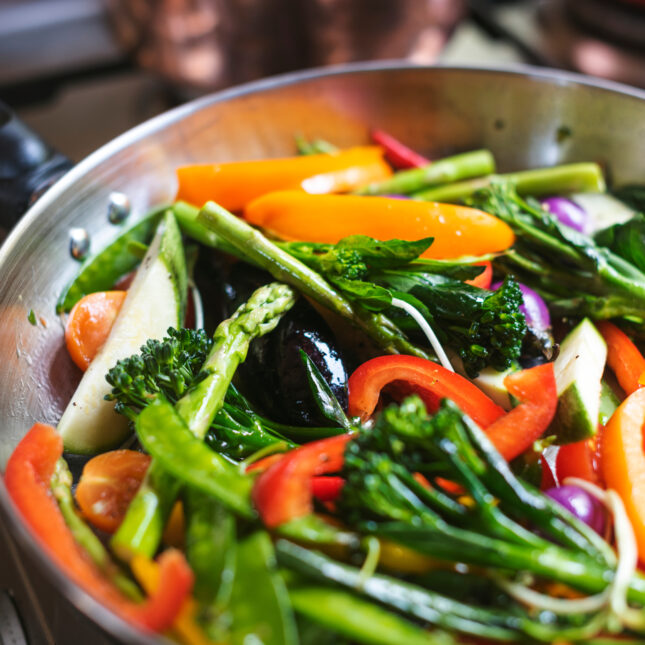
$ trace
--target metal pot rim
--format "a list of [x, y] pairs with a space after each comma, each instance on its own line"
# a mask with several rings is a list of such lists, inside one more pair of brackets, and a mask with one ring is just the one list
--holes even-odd
[[[591, 78], [580, 74], [546, 69], [528, 65], [496, 66], [449, 66], [439, 65], [427, 66], [393, 60], [345, 64], [284, 74], [248, 83], [201, 97], [150, 119], [120, 135], [85, 158], [59, 180], [27, 211], [0, 248], [0, 267], [42, 214], [55, 204], [58, 197], [91, 169], [107, 160], [116, 152], [210, 105], [247, 95], [254, 94], [326, 77], [366, 73], [411, 71], [464, 72], [516, 77], [526, 77], [560, 86], [581, 85], [627, 96], [645, 101], [645, 91], [612, 81]], [[11, 533], [27, 546], [28, 552], [45, 571], [48, 578], [80, 612], [89, 617], [109, 634], [124, 641], [151, 645], [169, 641], [142, 633], [114, 614], [68, 578], [43, 551], [22, 521], [15, 521], [19, 515], [5, 488], [4, 480], [0, 477], [0, 513]]]

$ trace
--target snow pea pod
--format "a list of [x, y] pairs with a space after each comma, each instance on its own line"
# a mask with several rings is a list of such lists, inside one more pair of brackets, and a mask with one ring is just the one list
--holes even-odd
[[180, 482], [193, 487], [215, 498], [231, 510], [247, 518], [252, 518], [256, 515], [251, 504], [250, 495], [253, 479], [244, 475], [222, 456], [214, 452], [200, 439], [193, 434], [173, 406], [160, 396], [139, 414], [135, 423], [136, 432], [140, 442], [165, 471], [169, 472]]
[[189, 563], [195, 575], [194, 595], [202, 603], [219, 607], [226, 605], [230, 599], [231, 581], [235, 567], [236, 541], [235, 519], [232, 513], [216, 500], [200, 491], [186, 487], [183, 497], [186, 520], [186, 552]]
[[64, 290], [58, 300], [56, 307], [57, 313], [68, 312], [81, 298], [90, 293], [111, 289], [121, 277], [134, 269], [141, 260], [140, 246], [149, 242], [166, 207], [154, 209], [138, 222], [124, 231], [112, 242], [99, 252], [85, 261], [76, 277]]
[[290, 589], [289, 593], [292, 604], [296, 612], [355, 642], [367, 645], [389, 645], [393, 643], [404, 643], [408, 645], [448, 645], [454, 641], [444, 633], [433, 633], [373, 603], [362, 599], [348, 592], [326, 587], [310, 586]]
[[238, 543], [236, 567], [230, 605], [231, 631], [229, 641], [232, 645], [247, 645], [251, 643], [261, 643], [265, 645], [296, 645], [298, 641], [296, 625], [286, 586], [276, 567], [274, 548], [268, 533], [262, 529], [251, 534]]

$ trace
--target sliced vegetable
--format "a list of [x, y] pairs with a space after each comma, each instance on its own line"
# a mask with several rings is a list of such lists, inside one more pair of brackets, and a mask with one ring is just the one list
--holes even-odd
[[265, 525], [270, 528], [274, 528], [291, 520], [313, 513], [312, 490], [312, 477], [340, 471], [343, 463], [343, 455], [346, 444], [352, 437], [351, 433], [328, 438], [307, 444], [287, 453], [259, 476], [253, 489], [253, 501]]
[[571, 477], [582, 479], [595, 484], [600, 484], [599, 467], [600, 469], [595, 438], [567, 444], [559, 447], [555, 463], [555, 470], [558, 482], [563, 482], [566, 478]]
[[584, 234], [589, 234], [591, 231], [591, 223], [589, 218], [583, 208], [570, 199], [563, 197], [550, 197], [540, 201], [542, 206], [557, 217], [561, 223], [566, 225]]
[[607, 363], [614, 373], [621, 387], [627, 395], [645, 385], [645, 359], [637, 347], [621, 329], [609, 321], [600, 321], [595, 324], [607, 344]]
[[452, 400], [477, 423], [484, 427], [491, 425], [494, 421], [504, 415], [504, 410], [495, 403], [467, 379], [431, 361], [411, 356], [393, 355], [374, 358], [364, 363], [354, 371], [349, 380], [349, 405], [348, 409], [350, 416], [358, 416], [364, 421], [370, 418], [377, 406], [381, 392], [387, 385], [397, 383], [406, 393], [415, 392], [419, 394], [430, 411], [436, 411], [440, 399], [447, 398]]
[[501, 455], [509, 462], [526, 450], [541, 437], [553, 419], [558, 402], [555, 377], [552, 363], [548, 363], [510, 374], [503, 381], [510, 395], [519, 400], [520, 404], [485, 428], [486, 433]]
[[5, 472], [5, 484], [12, 499], [35, 538], [64, 572], [89, 593], [125, 619], [141, 628], [157, 632], [164, 631], [173, 623], [192, 587], [193, 575], [179, 551], [166, 551], [159, 558], [161, 582], [157, 591], [151, 595], [145, 603], [138, 605], [129, 601], [101, 575], [99, 571], [78, 545], [67, 526], [50, 490], [50, 481], [57, 462], [63, 451], [62, 439], [51, 426], [36, 423], [18, 445], [10, 457]]
[[65, 330], [65, 340], [68, 351], [73, 361], [84, 372], [106, 341], [127, 294], [127, 291], [108, 291], [92, 293], [84, 297], [74, 305], [67, 320]]
[[645, 565], [645, 456], [643, 450], [644, 441], [643, 430], [645, 423], [645, 389], [639, 388], [629, 395], [616, 411], [601, 434], [601, 469], [606, 488], [615, 490], [621, 498], [635, 534], [640, 562]]
[[83, 297], [91, 293], [112, 289], [120, 278], [134, 269], [141, 262], [141, 256], [139, 252], [140, 245], [149, 243], [166, 207], [152, 211], [140, 221], [121, 233], [117, 238], [98, 253], [85, 261], [75, 279], [68, 285], [60, 296], [56, 308], [58, 313], [70, 311], [75, 304]]
[[416, 193], [430, 187], [489, 174], [495, 171], [495, 164], [492, 154], [487, 150], [478, 150], [436, 160], [432, 164], [417, 168], [398, 172], [390, 178], [366, 184], [356, 191], [357, 194], [366, 195], [402, 194]]
[[366, 235], [381, 240], [397, 238], [407, 240], [434, 237], [434, 242], [422, 257], [443, 259], [466, 255], [479, 255], [506, 250], [514, 243], [514, 235], [508, 225], [482, 211], [462, 206], [401, 200], [383, 197], [374, 198], [352, 195], [309, 195], [296, 191], [280, 191], [267, 194], [253, 201], [245, 208], [244, 217], [251, 223], [267, 230], [284, 239], [329, 243], [336, 243], [350, 235]]
[[340, 477], [334, 476], [317, 476], [311, 478], [311, 490], [314, 497], [320, 501], [325, 502], [334, 501], [339, 495], [345, 480]]
[[385, 151], [385, 155], [388, 161], [397, 168], [403, 169], [412, 168], [419, 168], [430, 165], [431, 161], [413, 150], [388, 133], [382, 130], [375, 129], [371, 131], [370, 135], [373, 142], [381, 146]]
[[89, 460], [84, 467], [80, 480], [76, 488], [75, 498], [84, 516], [96, 527], [109, 533], [113, 533], [121, 523], [130, 503], [140, 486], [150, 463], [150, 456], [132, 450], [117, 450], [104, 453]]
[[[206, 638], [202, 630], [198, 625], [196, 619], [196, 605], [193, 599], [188, 597], [183, 604], [171, 627], [171, 635], [176, 636], [182, 645], [212, 645], [211, 641]], [[161, 569], [158, 563], [153, 560], [147, 559], [141, 556], [136, 556], [131, 563], [131, 568], [135, 577], [147, 594], [155, 594], [162, 583]]]
[[560, 352], [553, 365], [558, 391], [558, 406], [554, 428], [560, 443], [568, 443], [588, 438], [596, 434], [598, 425], [601, 389], [601, 381], [607, 354], [607, 348], [605, 342], [589, 319], [585, 318], [567, 335], [560, 347]]
[[161, 221], [154, 239], [130, 288], [107, 339], [85, 373], [58, 424], [58, 430], [63, 438], [67, 451], [79, 453], [91, 453], [115, 447], [130, 433], [127, 419], [114, 413], [114, 404], [102, 398], [110, 392], [110, 386], [105, 379], [105, 374], [119, 360], [136, 352], [147, 339], [163, 337], [170, 326], [176, 327], [183, 318], [186, 298], [186, 271], [181, 235], [172, 214], [168, 211]]
[[565, 485], [548, 489], [544, 493], [559, 503], [579, 519], [584, 522], [592, 528], [600, 535], [604, 535], [607, 519], [603, 505], [594, 497], [580, 487], [572, 485]]
[[301, 189], [310, 193], [347, 192], [371, 181], [379, 181], [391, 176], [391, 170], [383, 159], [383, 150], [377, 146], [352, 148], [332, 154], [320, 154], [286, 158], [187, 166], [177, 169], [179, 185], [176, 199], [185, 201], [200, 207], [211, 200], [230, 210], [237, 211], [242, 209], [251, 201], [266, 193], [287, 189]]
[[505, 384], [505, 378], [512, 373], [517, 370], [512, 367], [502, 372], [496, 370], [492, 368], [485, 368], [472, 380], [477, 386], [481, 390], [497, 404], [507, 411], [513, 407], [510, 396]]
[[493, 275], [492, 263], [489, 261], [481, 263], [477, 263], [476, 266], [483, 266], [484, 270], [478, 275], [475, 278], [464, 281], [473, 286], [484, 289], [490, 289]]

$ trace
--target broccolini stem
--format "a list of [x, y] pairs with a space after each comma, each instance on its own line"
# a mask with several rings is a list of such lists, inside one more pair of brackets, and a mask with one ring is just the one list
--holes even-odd
[[465, 153], [438, 160], [424, 167], [401, 171], [382, 181], [371, 183], [357, 190], [354, 194], [365, 195], [405, 194], [414, 193], [430, 187], [445, 184], [469, 178], [492, 174], [495, 170], [495, 161], [489, 150], [479, 150]]
[[520, 618], [501, 611], [475, 607], [406, 582], [380, 574], [374, 574], [362, 582], [360, 570], [332, 559], [320, 553], [309, 550], [280, 538], [276, 544], [276, 553], [279, 563], [308, 577], [327, 583], [332, 582], [355, 591], [385, 605], [407, 614], [441, 627], [487, 638], [505, 640], [515, 640], [517, 636], [514, 627], [520, 623]]
[[336, 290], [321, 276], [274, 244], [259, 231], [213, 202], [208, 202], [199, 214], [198, 221], [239, 250], [242, 256], [248, 256], [252, 262], [271, 273], [275, 279], [290, 284], [315, 301], [356, 325], [368, 334], [381, 348], [390, 353], [403, 353], [428, 358], [428, 354], [408, 340], [400, 329], [383, 314], [370, 312], [352, 303]]
[[[284, 284], [272, 283], [255, 291], [247, 302], [239, 308], [231, 318], [222, 322], [215, 331], [213, 346], [202, 368], [209, 374], [177, 402], [176, 409], [195, 436], [202, 440], [224, 400], [226, 392], [237, 367], [245, 359], [251, 340], [273, 330], [283, 314], [291, 308], [296, 298], [292, 289]], [[123, 522], [113, 537], [111, 544], [116, 553], [123, 559], [128, 560], [136, 553], [151, 557], [158, 547], [166, 521], [179, 490], [177, 482], [153, 458], [143, 484], [129, 507]]]
[[500, 179], [510, 181], [515, 187], [518, 193], [524, 195], [539, 196], [565, 194], [580, 192], [605, 192], [605, 184], [602, 171], [596, 163], [577, 163], [497, 175], [492, 175], [449, 184], [414, 192], [413, 197], [417, 199], [428, 201], [457, 202], [462, 201], [471, 196], [477, 191], [490, 185], [493, 179]]
[[65, 460], [61, 458], [57, 463], [51, 481], [51, 490], [58, 504], [65, 521], [76, 541], [85, 551], [92, 561], [123, 594], [132, 600], [137, 601], [142, 600], [142, 594], [137, 586], [119, 567], [112, 559], [100, 540], [77, 512], [71, 490], [72, 476]]

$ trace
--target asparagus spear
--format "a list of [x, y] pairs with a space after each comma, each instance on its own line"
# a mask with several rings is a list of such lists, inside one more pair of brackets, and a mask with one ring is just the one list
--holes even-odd
[[[295, 303], [295, 295], [291, 287], [273, 282], [255, 291], [247, 302], [238, 309], [231, 318], [221, 323], [215, 331], [213, 346], [203, 366], [208, 375], [178, 401], [175, 409], [194, 435], [203, 439], [217, 412], [222, 406], [227, 389], [237, 367], [245, 358], [251, 340], [273, 330], [282, 316]], [[179, 487], [178, 481], [153, 459], [143, 483], [132, 502], [122, 524], [113, 537], [111, 544], [116, 553], [123, 559], [128, 560], [136, 553], [150, 557], [156, 551], [172, 504], [178, 493]], [[220, 459], [222, 468], [231, 466], [225, 459], [212, 451], [213, 459]]]
[[260, 232], [213, 202], [208, 202], [199, 214], [198, 221], [239, 250], [242, 258], [249, 257], [251, 262], [270, 272], [276, 279], [290, 284], [312, 299], [359, 327], [382, 348], [389, 353], [403, 353], [428, 358], [428, 354], [422, 349], [410, 342], [403, 333], [391, 320], [381, 313], [370, 312], [351, 302], [335, 289], [321, 276], [274, 244]]
[[429, 187], [453, 182], [468, 178], [491, 174], [495, 169], [495, 163], [492, 154], [487, 150], [477, 150], [441, 159], [423, 167], [398, 172], [386, 180], [369, 184], [355, 191], [356, 194], [367, 195], [404, 194], [414, 193]]
[[62, 514], [76, 541], [85, 551], [93, 562], [122, 593], [132, 600], [138, 601], [142, 599], [142, 594], [137, 586], [119, 567], [111, 558], [108, 552], [94, 532], [84, 521], [77, 512], [71, 490], [72, 476], [65, 459], [60, 458], [57, 463], [51, 481], [51, 490], [58, 503]]
[[596, 163], [577, 163], [546, 168], [542, 168], [497, 175], [491, 175], [444, 185], [414, 192], [413, 198], [427, 201], [456, 202], [462, 201], [471, 196], [480, 189], [488, 187], [495, 180], [505, 180], [513, 184], [519, 194], [536, 196], [566, 194], [578, 192], [604, 192], [605, 184], [602, 171]]

